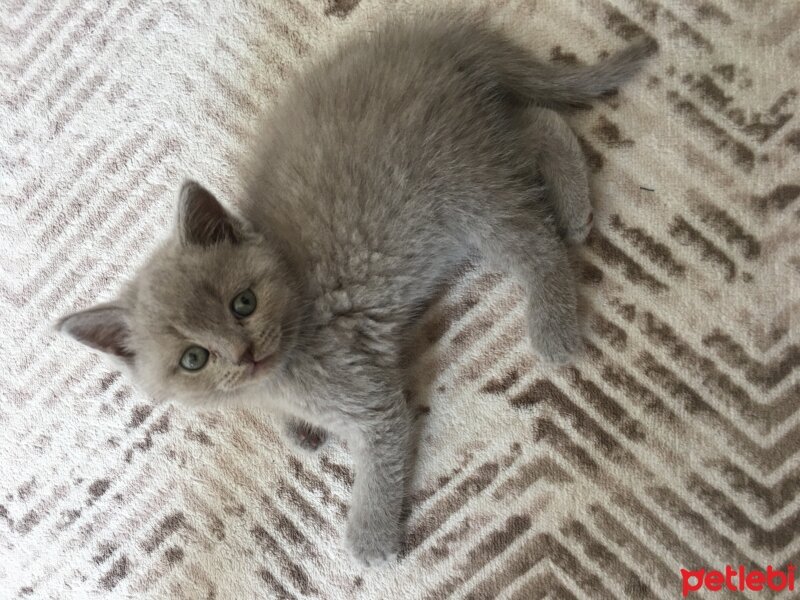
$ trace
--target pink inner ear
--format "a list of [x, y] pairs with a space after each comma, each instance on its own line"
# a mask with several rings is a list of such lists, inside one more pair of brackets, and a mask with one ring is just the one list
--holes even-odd
[[98, 327], [94, 333], [100, 349], [123, 358], [133, 358], [134, 354], [125, 345], [129, 333], [126, 327], [119, 323], [109, 323], [105, 325]]

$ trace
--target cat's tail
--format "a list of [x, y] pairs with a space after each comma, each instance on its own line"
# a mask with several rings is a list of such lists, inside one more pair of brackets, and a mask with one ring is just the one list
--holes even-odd
[[497, 38], [490, 39], [483, 58], [489, 58], [487, 66], [494, 72], [489, 75], [504, 89], [520, 100], [554, 108], [585, 105], [594, 99], [609, 93], [634, 76], [651, 56], [657, 52], [658, 44], [652, 37], [642, 37], [623, 49], [593, 65], [579, 66], [537, 62], [522, 49], [507, 41], [497, 44]]

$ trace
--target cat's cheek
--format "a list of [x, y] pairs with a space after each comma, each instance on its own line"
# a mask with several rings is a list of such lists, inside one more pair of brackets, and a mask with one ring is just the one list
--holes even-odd
[[135, 386], [156, 404], [162, 404], [169, 401], [172, 397], [173, 389], [166, 381], [164, 376], [160, 374], [156, 375], [153, 370], [149, 371], [144, 369], [139, 364], [138, 369], [135, 365], [127, 379], [133, 382]]

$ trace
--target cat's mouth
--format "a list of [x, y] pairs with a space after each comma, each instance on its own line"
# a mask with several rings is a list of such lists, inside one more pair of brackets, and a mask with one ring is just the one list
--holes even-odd
[[277, 352], [273, 353], [269, 354], [262, 358], [251, 363], [249, 367], [250, 371], [249, 376], [256, 379], [273, 368], [277, 361]]

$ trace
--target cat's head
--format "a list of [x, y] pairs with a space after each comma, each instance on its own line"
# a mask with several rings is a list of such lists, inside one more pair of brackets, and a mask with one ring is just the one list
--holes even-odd
[[289, 358], [296, 340], [301, 305], [298, 284], [289, 267], [269, 243], [223, 207], [210, 192], [190, 180], [181, 187], [175, 229], [169, 240], [155, 251], [115, 300], [61, 318], [56, 328], [83, 343], [108, 355], [117, 365], [132, 374], [134, 382], [157, 399], [177, 399], [194, 405], [209, 406], [249, 391], [271, 377], [276, 377]]

